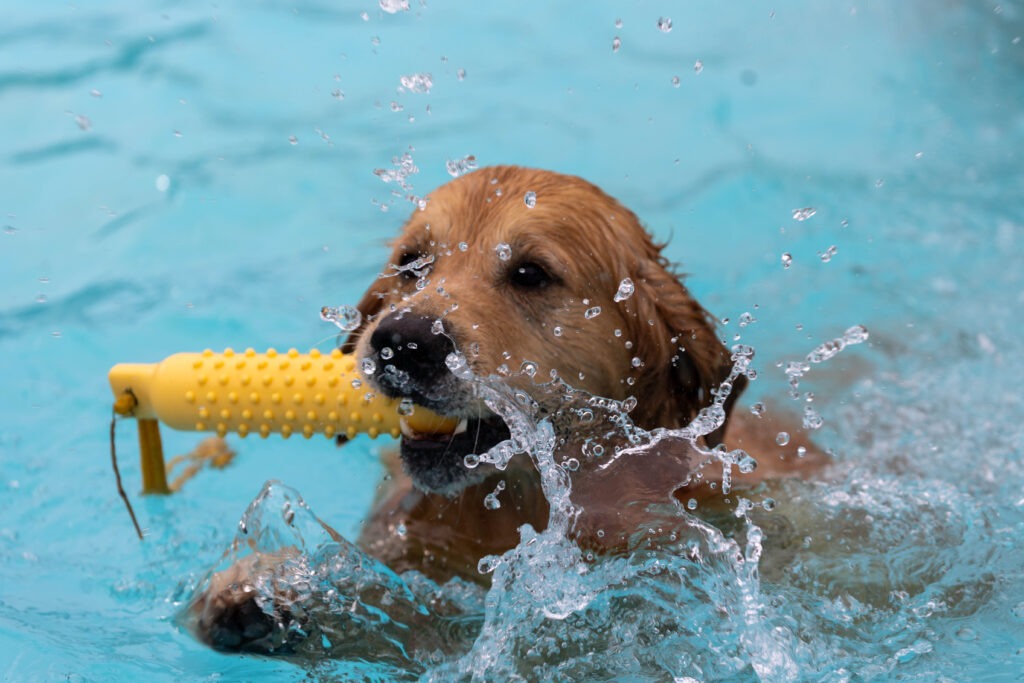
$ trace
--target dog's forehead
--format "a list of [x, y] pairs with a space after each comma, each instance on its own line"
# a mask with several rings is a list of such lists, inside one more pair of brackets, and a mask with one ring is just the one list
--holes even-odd
[[496, 167], [476, 171], [448, 183], [428, 195], [425, 208], [416, 211], [404, 227], [403, 238], [406, 242], [415, 241], [422, 250], [425, 243], [466, 250], [489, 251], [503, 244], [546, 248], [567, 254], [587, 247], [589, 242], [599, 249], [607, 242], [636, 235], [639, 226], [632, 214], [596, 187], [578, 178], [550, 172], [514, 167]]

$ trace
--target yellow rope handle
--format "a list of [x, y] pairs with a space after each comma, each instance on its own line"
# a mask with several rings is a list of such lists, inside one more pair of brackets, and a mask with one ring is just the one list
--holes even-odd
[[287, 437], [294, 434], [354, 437], [363, 432], [374, 438], [384, 433], [397, 438], [404, 420], [414, 431], [428, 433], [452, 433], [459, 420], [439, 416], [419, 406], [402, 416], [400, 403], [375, 393], [357, 371], [355, 358], [336, 349], [326, 354], [315, 349], [304, 355], [293, 349], [283, 353], [270, 349], [260, 354], [250, 348], [238, 354], [229, 348], [218, 354], [208, 349], [200, 353], [177, 353], [156, 364], [119, 364], [110, 369], [109, 380], [115, 396], [115, 413], [138, 418], [145, 493], [168, 492], [157, 420], [177, 430], [211, 431], [222, 437], [231, 432], [243, 437], [253, 433], [266, 437], [273, 433]]

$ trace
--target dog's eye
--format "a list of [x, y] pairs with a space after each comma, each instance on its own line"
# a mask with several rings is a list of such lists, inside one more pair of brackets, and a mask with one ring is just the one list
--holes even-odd
[[544, 267], [537, 263], [528, 261], [526, 262], [521, 262], [513, 267], [510, 274], [510, 280], [515, 286], [525, 289], [537, 289], [545, 287], [552, 283], [554, 279]]
[[400, 275], [408, 279], [417, 279], [426, 274], [434, 260], [433, 256], [429, 255], [425, 255], [414, 251], [410, 251], [402, 254], [397, 265], [392, 266]]

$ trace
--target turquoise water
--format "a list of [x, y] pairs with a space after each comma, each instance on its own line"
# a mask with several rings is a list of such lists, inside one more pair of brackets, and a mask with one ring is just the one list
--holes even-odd
[[[14, 3], [0, 28], [0, 360], [5, 418], [0, 423], [0, 671], [5, 680], [292, 680], [399, 676], [651, 680], [1014, 680], [1024, 668], [1024, 486], [1020, 318], [1024, 310], [1024, 113], [1024, 7], [1019, 3], [805, 2], [678, 6], [671, 3], [448, 3], [411, 1], [411, 10], [385, 14], [376, 3]], [[109, 366], [208, 347], [330, 347], [334, 336], [317, 314], [321, 306], [355, 302], [378, 271], [390, 237], [413, 207], [404, 195], [422, 195], [449, 178], [445, 162], [471, 155], [484, 164], [517, 163], [584, 175], [632, 207], [684, 267], [691, 291], [724, 322], [721, 334], [756, 346], [758, 377], [747, 397], [786, 400], [786, 376], [776, 363], [795, 360], [859, 323], [872, 337], [801, 378], [824, 422], [818, 437], [841, 461], [833, 481], [782, 486], [769, 519], [814, 521], [813, 532], [782, 550], [772, 545], [774, 523], [764, 520], [765, 547], [717, 545], [713, 532], [700, 531], [703, 563], [661, 554], [602, 564], [580, 579], [572, 547], [549, 535], [505, 559], [489, 594], [477, 596], [477, 630], [451, 658], [385, 664], [268, 659], [212, 653], [174, 624], [182, 600], [228, 547], [243, 513], [268, 479], [281, 480], [342, 533], [354, 539], [381, 472], [375, 454], [385, 443], [359, 440], [339, 452], [318, 439], [235, 442], [242, 453], [231, 469], [201, 474], [179, 496], [133, 500], [149, 538], [139, 545], [115, 491], [109, 464]], [[141, 479], [133, 456], [134, 424], [118, 427], [122, 471], [131, 492]], [[418, 170], [404, 191], [374, 175], [408, 152]], [[400, 91], [402, 76], [431, 73], [429, 93]], [[169, 453], [188, 451], [196, 435], [164, 433]]]

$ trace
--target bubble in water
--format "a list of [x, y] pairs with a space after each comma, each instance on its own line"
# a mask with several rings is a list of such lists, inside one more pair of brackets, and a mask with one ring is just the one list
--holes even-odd
[[790, 436], [788, 432], [782, 431], [777, 434], [776, 439], [776, 443], [780, 446], [784, 446], [788, 444], [790, 440]]
[[792, 217], [794, 220], [802, 222], [810, 218], [816, 214], [816, 208], [812, 207], [805, 207], [792, 210]]
[[621, 46], [621, 39], [617, 36], [613, 38], [612, 44], [613, 52], [618, 52]]
[[797, 456], [801, 458], [806, 456], [807, 452], [807, 448], [803, 446], [799, 446], [797, 449]]
[[394, 351], [389, 347], [385, 347], [380, 350], [379, 354], [382, 359], [387, 360], [391, 359], [394, 355]]
[[563, 333], [563, 328], [560, 326], [555, 326], [553, 329], [553, 334], [557, 337], [561, 337]]
[[469, 469], [473, 469], [480, 465], [480, 459], [478, 455], [474, 454], [467, 454], [464, 458], [463, 462], [465, 466]]
[[671, 80], [672, 85], [677, 88], [680, 87], [680, 83], [681, 83], [679, 76], [673, 76]]
[[536, 192], [532, 191], [527, 191], [524, 196], [524, 202], [527, 207], [532, 209], [536, 206], [537, 198]]
[[465, 80], [466, 76], [466, 70], [463, 68], [459, 68], [456, 73], [458, 82], [459, 81], [461, 81]]
[[412, 415], [415, 409], [415, 405], [410, 398], [403, 398], [400, 402], [397, 408], [398, 415], [407, 416]]
[[298, 144], [298, 140], [296, 136], [292, 135], [288, 138], [289, 143], [294, 146]]
[[477, 168], [478, 166], [476, 158], [472, 154], [460, 159], [446, 161], [446, 167], [450, 176], [457, 177]]
[[394, 14], [403, 11], [409, 11], [410, 7], [408, 0], [379, 0], [379, 6], [385, 13]]
[[698, 505], [698, 501], [695, 498], [691, 498], [687, 500], [686, 506], [689, 511], [693, 511], [697, 509]]
[[600, 306], [596, 306], [589, 308], [585, 311], [584, 315], [586, 319], [592, 319], [600, 315], [602, 310]]
[[671, 18], [663, 17], [659, 17], [657, 24], [658, 29], [663, 33], [667, 33], [671, 31], [673, 27], [673, 23]]
[[756, 402], [750, 406], [750, 410], [751, 414], [757, 417], [762, 417], [766, 410], [766, 405], [762, 402]]
[[466, 252], [468, 249], [468, 243], [467, 243], [463, 241], [458, 244], [458, 249], [463, 252]]
[[819, 256], [822, 262], [826, 263], [830, 262], [833, 257], [837, 252], [837, 248], [834, 244], [827, 249], [823, 252], [819, 252]]
[[624, 278], [619, 284], [618, 289], [613, 298], [614, 302], [620, 302], [625, 300], [632, 296], [635, 290], [634, 282], [629, 278]]
[[631, 361], [631, 363], [632, 367], [637, 368], [641, 367], [643, 364], [642, 360], [638, 357], [633, 357]]
[[368, 376], [373, 375], [376, 371], [376, 365], [374, 361], [369, 358], [363, 358], [361, 365], [361, 370], [364, 375]]
[[520, 371], [530, 377], [534, 377], [538, 370], [538, 366], [534, 363], [530, 361], [526, 361], [522, 363]]
[[694, 65], [694, 70], [696, 74], [700, 74], [703, 70], [704, 66], [702, 60], [697, 60]]
[[756, 318], [749, 312], [745, 312], [738, 318], [738, 323], [740, 327], [745, 327], [756, 322]]
[[784, 268], [787, 269], [791, 266], [792, 260], [792, 255], [788, 252], [784, 252], [781, 256], [781, 262]]
[[323, 321], [334, 323], [342, 332], [352, 332], [360, 326], [361, 322], [361, 313], [357, 308], [347, 305], [337, 307], [325, 306], [320, 309], [320, 316]]
[[400, 81], [402, 88], [418, 94], [425, 94], [429, 93], [433, 84], [431, 73], [417, 73], [415, 74], [400, 76]]
[[405, 538], [408, 532], [406, 525], [403, 523], [399, 523], [395, 528], [395, 533], [401, 538]]
[[436, 319], [431, 326], [431, 330], [432, 334], [437, 335], [443, 334], [445, 330], [444, 329], [443, 321], [440, 319]]
[[620, 19], [622, 18], [617, 18], [614, 24], [616, 28], [622, 28], [624, 22]]
[[495, 246], [495, 251], [501, 261], [508, 261], [511, 257], [511, 247], [506, 243], [500, 243]]
[[156, 190], [162, 193], [167, 191], [169, 189], [171, 182], [169, 176], [165, 174], [161, 174], [156, 178], [155, 183]]

